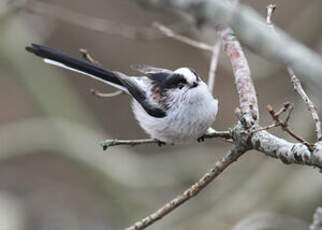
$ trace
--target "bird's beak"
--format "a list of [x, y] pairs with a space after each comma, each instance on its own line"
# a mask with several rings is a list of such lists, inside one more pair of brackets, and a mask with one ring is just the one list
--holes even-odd
[[199, 84], [196, 82], [194, 82], [192, 86], [189, 88], [194, 88], [198, 86]]

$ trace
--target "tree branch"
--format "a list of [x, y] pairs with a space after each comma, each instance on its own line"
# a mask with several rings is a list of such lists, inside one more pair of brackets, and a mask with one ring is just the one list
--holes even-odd
[[133, 225], [124, 230], [140, 230], [145, 228], [157, 221], [171, 212], [190, 199], [195, 196], [201, 191], [216, 178], [227, 168], [235, 161], [244, 154], [246, 150], [239, 148], [234, 148], [220, 161], [217, 162], [214, 167], [207, 172], [204, 176], [188, 189], [153, 213], [148, 216], [137, 222]]
[[155, 139], [147, 139], [129, 140], [125, 140], [111, 139], [107, 139], [101, 143], [103, 150], [106, 150], [108, 147], [120, 145], [128, 145], [132, 146], [144, 144], [157, 144], [160, 146], [165, 143], [159, 141]]
[[259, 114], [257, 100], [256, 92], [251, 78], [251, 74], [247, 60], [239, 42], [231, 28], [220, 25], [216, 25], [216, 30], [220, 36], [224, 49], [226, 53], [230, 59], [232, 66], [234, 74], [237, 91], [239, 98], [239, 102], [242, 113], [252, 115], [251, 119], [257, 120], [259, 118]]
[[321, 142], [315, 143], [313, 147], [313, 151], [310, 151], [308, 147], [301, 143], [292, 143], [285, 140], [277, 137], [271, 134], [266, 131], [261, 131], [253, 133], [250, 139], [250, 144], [251, 142], [253, 148], [263, 153], [268, 156], [279, 159], [286, 164], [290, 164], [292, 163], [304, 165], [317, 167], [322, 169], [322, 146]]

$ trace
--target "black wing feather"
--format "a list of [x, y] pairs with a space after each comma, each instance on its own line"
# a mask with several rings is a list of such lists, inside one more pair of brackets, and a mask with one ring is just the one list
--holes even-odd
[[103, 68], [97, 65], [93, 64], [81, 59], [72, 57], [58, 50], [54, 49], [44, 46], [33, 44], [30, 46], [26, 47], [26, 50], [40, 57], [52, 60], [63, 64], [71, 68], [90, 74], [108, 82], [111, 82], [118, 85], [123, 86], [120, 80], [116, 77], [115, 73], [105, 68]]
[[119, 79], [122, 83], [128, 90], [130, 94], [134, 97], [136, 101], [138, 101], [146, 112], [150, 115], [154, 117], [161, 118], [166, 116], [166, 112], [160, 108], [152, 104], [148, 98], [147, 99], [146, 93], [134, 80], [120, 73], [118, 73], [118, 77]]

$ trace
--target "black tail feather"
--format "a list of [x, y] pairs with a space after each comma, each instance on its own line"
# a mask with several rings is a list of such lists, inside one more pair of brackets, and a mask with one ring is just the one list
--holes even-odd
[[53, 49], [48, 47], [35, 44], [30, 45], [32, 46], [27, 46], [26, 49], [29, 52], [33, 53], [38, 56], [47, 59], [58, 62], [68, 67], [91, 75], [96, 78], [100, 79], [109, 83], [109, 82], [117, 85], [123, 87], [123, 85], [113, 72], [107, 69], [94, 64], [88, 62], [79, 58], [75, 58], [68, 55], [58, 50]]

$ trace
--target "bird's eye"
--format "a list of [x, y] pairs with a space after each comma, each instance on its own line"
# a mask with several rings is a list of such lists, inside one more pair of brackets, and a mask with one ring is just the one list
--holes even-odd
[[179, 82], [178, 84], [178, 88], [181, 89], [186, 85], [182, 82]]

